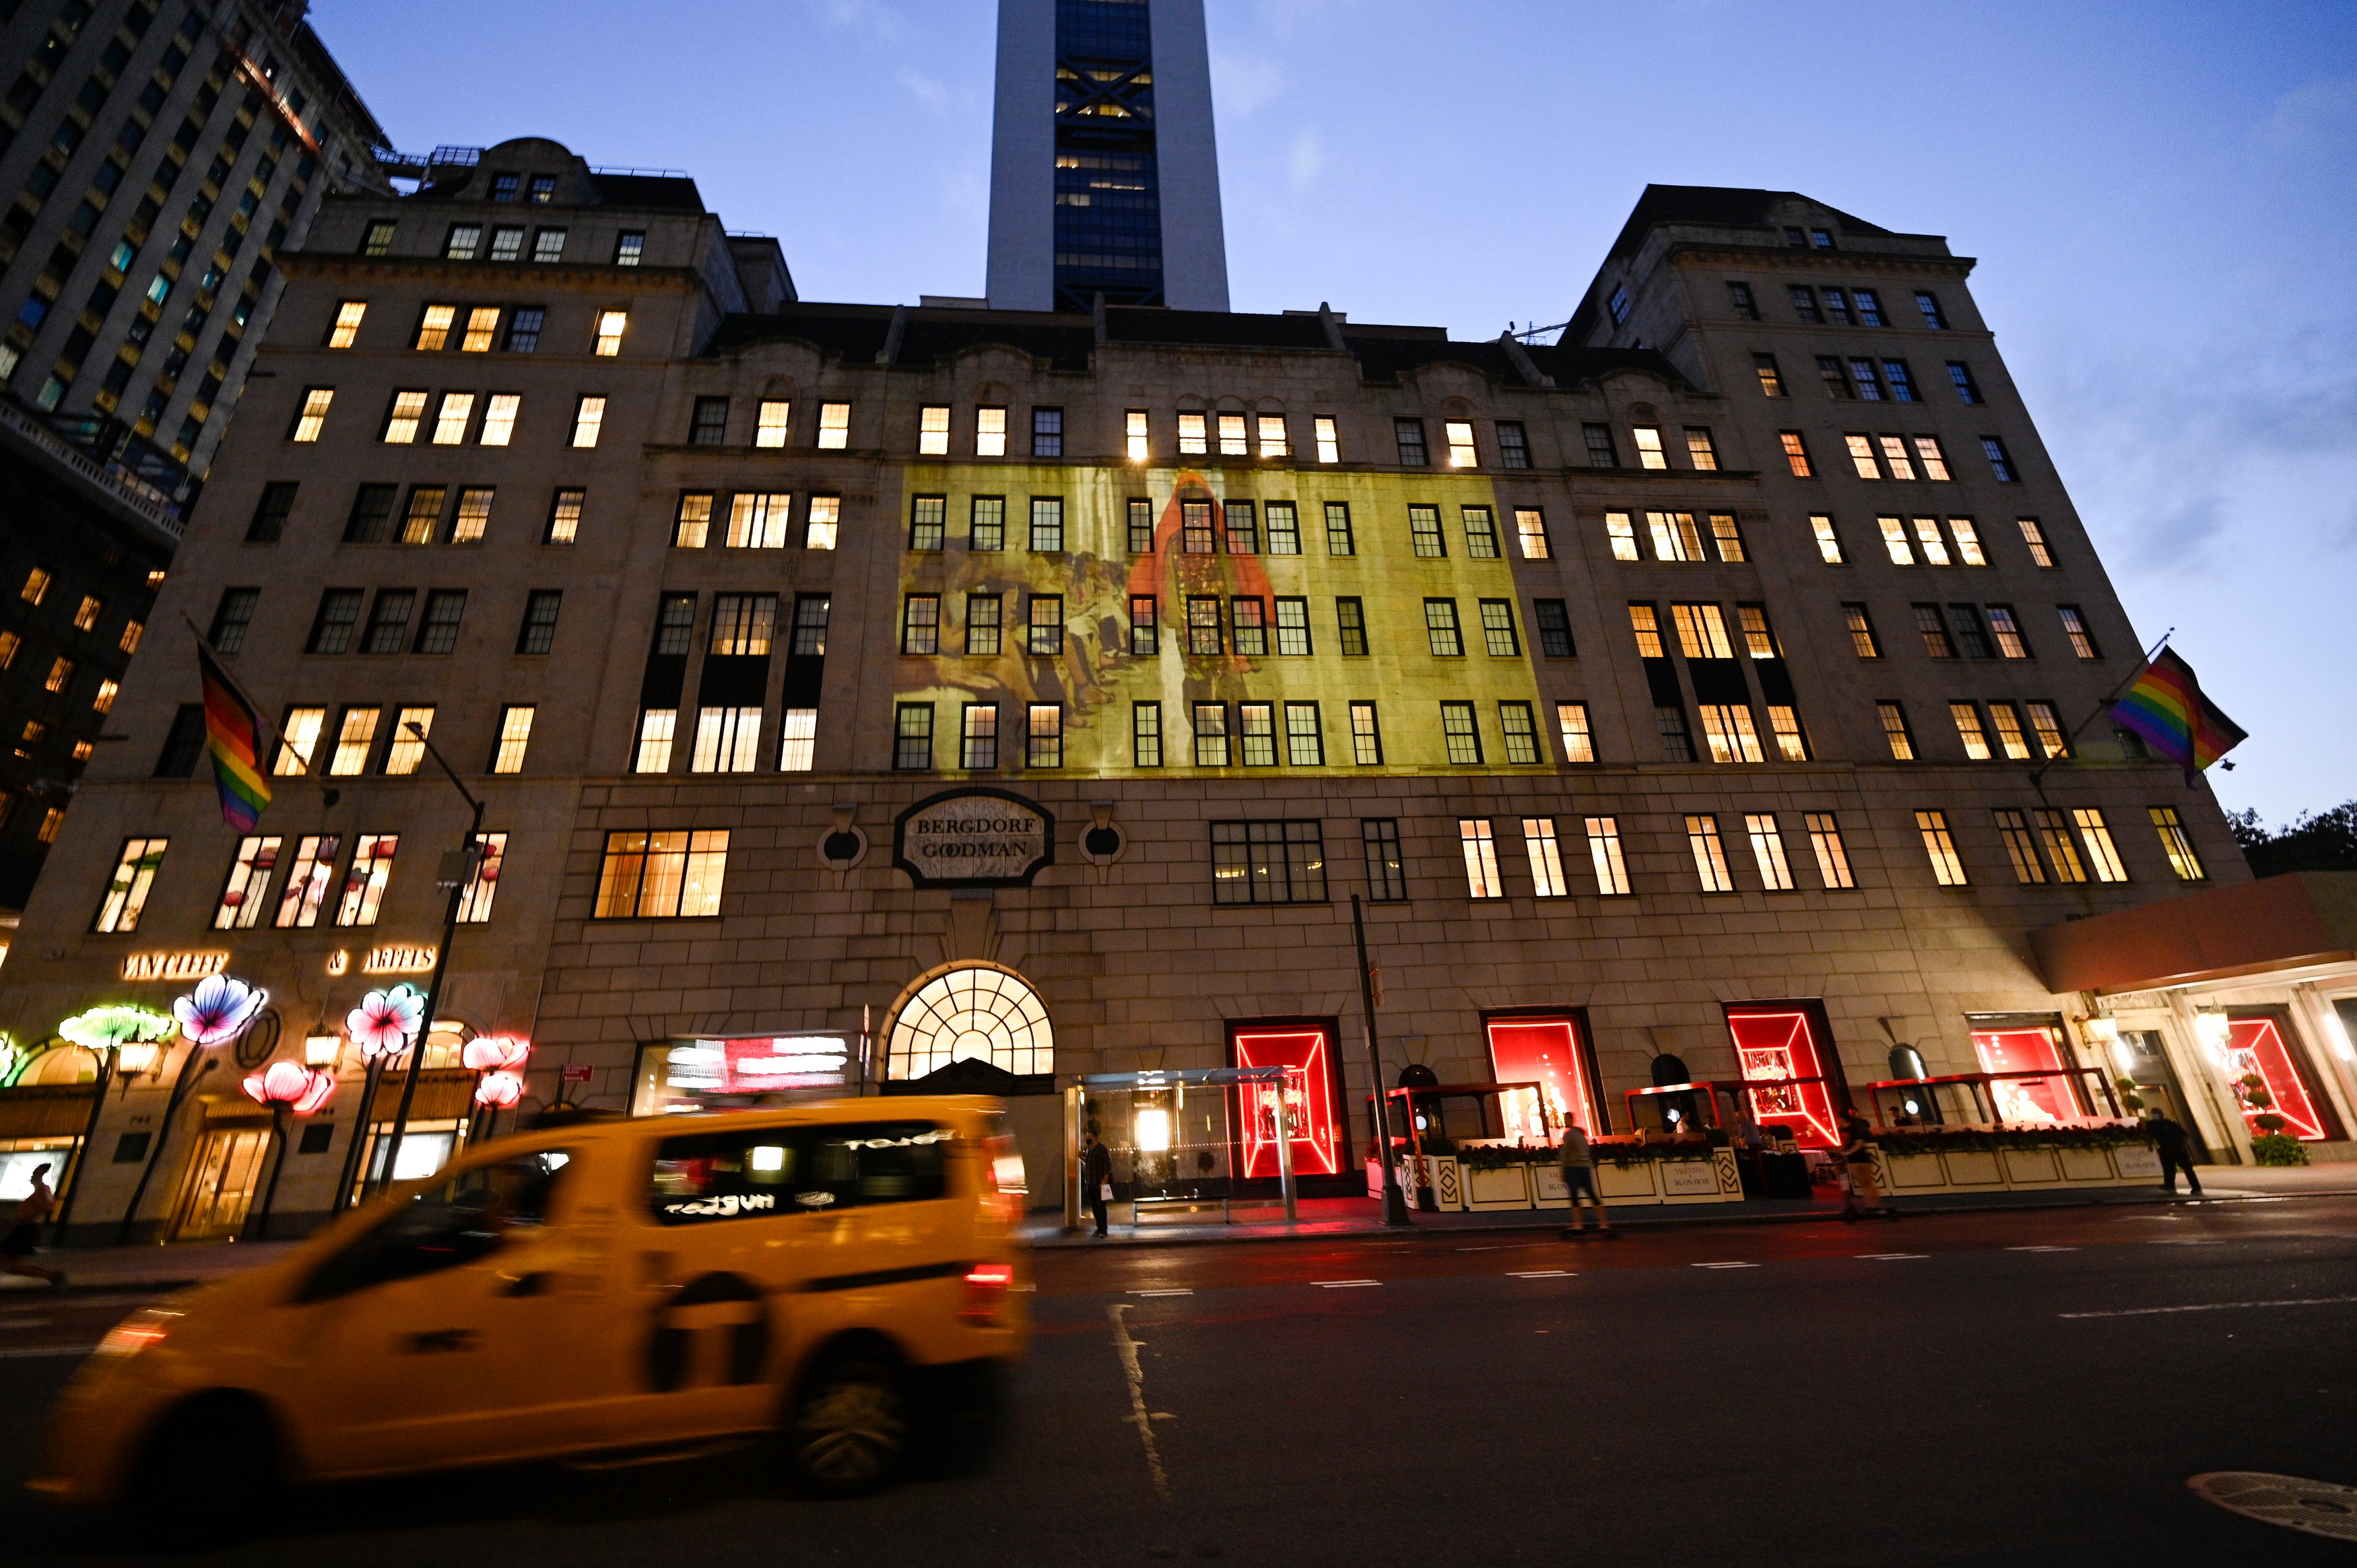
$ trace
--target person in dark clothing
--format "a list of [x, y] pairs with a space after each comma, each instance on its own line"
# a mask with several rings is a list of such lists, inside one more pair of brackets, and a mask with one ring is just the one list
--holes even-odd
[[1862, 1216], [1896, 1218], [1896, 1212], [1883, 1197], [1874, 1159], [1872, 1124], [1854, 1110], [1845, 1112], [1841, 1118], [1844, 1144], [1841, 1153], [1849, 1176], [1849, 1188], [1846, 1197], [1842, 1219], [1852, 1221]]
[[2176, 1189], [2176, 1173], [2181, 1169], [2188, 1179], [2191, 1197], [2202, 1197], [2202, 1190], [2190, 1156], [2190, 1135], [2187, 1129], [2157, 1109], [2147, 1118], [2146, 1128], [2157, 1150], [2161, 1166], [2161, 1187], [2174, 1197]]
[[1107, 1236], [1108, 1210], [1112, 1168], [1109, 1151], [1092, 1134], [1084, 1133], [1080, 1172], [1082, 1189], [1095, 1223], [1094, 1235], [1101, 1238]]

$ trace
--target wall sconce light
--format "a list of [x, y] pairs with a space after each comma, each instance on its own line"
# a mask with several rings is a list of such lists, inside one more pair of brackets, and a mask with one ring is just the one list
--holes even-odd
[[314, 1035], [307, 1037], [304, 1043], [304, 1058], [306, 1066], [315, 1069], [327, 1069], [332, 1067], [340, 1056], [343, 1044], [341, 1036], [335, 1035]]
[[2337, 1010], [2328, 1002], [2322, 1014], [2326, 1035], [2339, 1056], [2344, 1060], [2357, 1061], [2357, 1048], [2353, 1048], [2350, 1034]]
[[2227, 1015], [2220, 1009], [2202, 1009], [2196, 1014], [2194, 1027], [2198, 1037], [2222, 1069], [2226, 1066], [2226, 1053], [2231, 1032]]
[[164, 1051], [163, 1044], [152, 1041], [127, 1041], [118, 1048], [117, 1066], [124, 1076], [137, 1076], [154, 1073], [159, 1070]]

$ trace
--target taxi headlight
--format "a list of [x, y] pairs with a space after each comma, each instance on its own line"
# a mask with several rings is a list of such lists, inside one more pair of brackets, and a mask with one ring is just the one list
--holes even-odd
[[150, 1306], [130, 1315], [108, 1332], [93, 1353], [102, 1357], [129, 1357], [162, 1342], [183, 1314], [179, 1311]]

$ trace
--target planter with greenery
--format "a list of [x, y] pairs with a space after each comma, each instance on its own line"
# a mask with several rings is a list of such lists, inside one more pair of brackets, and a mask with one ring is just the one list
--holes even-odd
[[2278, 1131], [2255, 1133], [2251, 1140], [2255, 1163], [2260, 1165], [2276, 1166], [2304, 1166], [2311, 1164], [2309, 1151], [2300, 1141]]

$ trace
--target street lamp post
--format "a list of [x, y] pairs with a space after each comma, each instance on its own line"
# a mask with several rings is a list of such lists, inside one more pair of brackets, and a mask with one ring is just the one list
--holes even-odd
[[1352, 917], [1360, 975], [1363, 1019], [1371, 1073], [1372, 1115], [1382, 1173], [1383, 1223], [1387, 1226], [1409, 1226], [1413, 1225], [1399, 1187], [1390, 1143], [1386, 1090], [1383, 1084], [1375, 1020], [1372, 979], [1367, 953], [1361, 895], [1351, 894]]
[[380, 1191], [392, 1182], [415, 1095], [422, 1063], [441, 998], [464, 893], [479, 853], [479, 838], [485, 807], [466, 787], [420, 725], [414, 723], [405, 727], [416, 737], [472, 809], [471, 825], [462, 848], [460, 874], [451, 884], [443, 934], [430, 977], [422, 1017], [412, 1047], [402, 1094], [384, 1158], [383, 1174], [377, 1185]]

